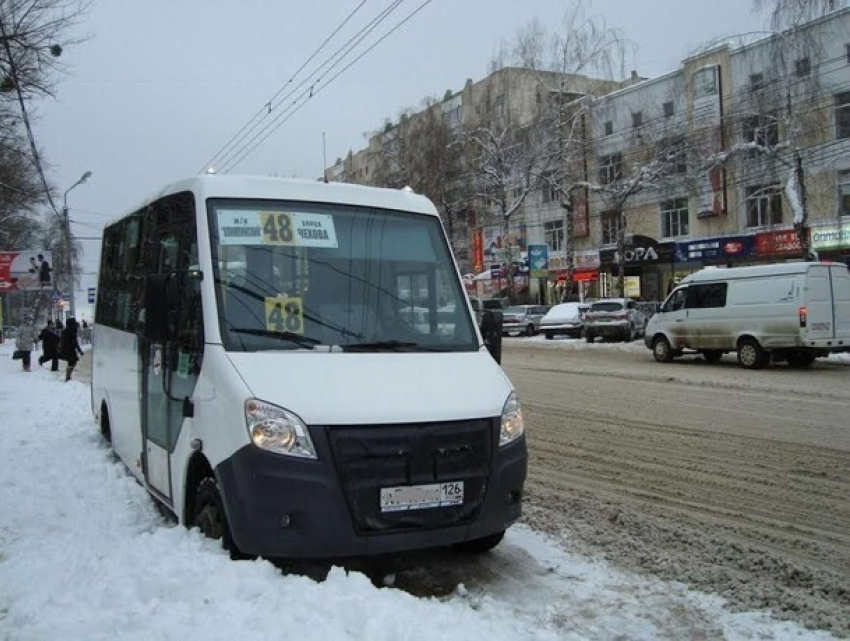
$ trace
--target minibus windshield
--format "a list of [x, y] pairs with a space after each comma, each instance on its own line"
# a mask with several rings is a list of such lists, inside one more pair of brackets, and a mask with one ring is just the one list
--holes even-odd
[[437, 217], [346, 205], [257, 200], [215, 199], [208, 200], [213, 267], [223, 347], [231, 351], [298, 350], [362, 352], [409, 352], [472, 351], [478, 349], [476, 335], [451, 254]]

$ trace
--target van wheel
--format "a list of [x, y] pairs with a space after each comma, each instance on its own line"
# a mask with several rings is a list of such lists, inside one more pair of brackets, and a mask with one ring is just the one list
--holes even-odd
[[716, 363], [720, 361], [723, 355], [723, 352], [719, 350], [706, 350], [702, 352], [702, 354], [704, 359], [709, 363]]
[[756, 340], [751, 338], [745, 338], [740, 341], [738, 348], [738, 361], [741, 366], [747, 369], [760, 369], [765, 367], [769, 362], [769, 355], [764, 351]]
[[529, 324], [526, 329], [526, 336], [532, 337], [535, 333], [534, 326], [530, 324]]
[[593, 332], [587, 331], [586, 330], [585, 336], [586, 342], [589, 343], [593, 343], [596, 337], [596, 336]]
[[197, 527], [205, 537], [215, 540], [220, 540], [224, 549], [230, 552], [232, 559], [245, 558], [235, 545], [233, 541], [217, 482], [213, 477], [207, 477], [202, 480], [197, 489], [195, 501], [195, 507], [192, 524]]
[[552, 340], [553, 338], [553, 334], [550, 332], [546, 332], [545, 335], [546, 340]]
[[453, 549], [463, 553], [476, 555], [485, 553], [496, 547], [503, 539], [505, 532], [501, 531], [494, 534], [480, 538], [462, 542], [454, 545]]
[[673, 352], [669, 342], [664, 336], [659, 336], [653, 340], [652, 347], [654, 359], [658, 362], [670, 362], [673, 358]]

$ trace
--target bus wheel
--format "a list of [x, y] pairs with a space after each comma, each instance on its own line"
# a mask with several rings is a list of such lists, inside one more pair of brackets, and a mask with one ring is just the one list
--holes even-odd
[[501, 531], [491, 535], [480, 538], [462, 542], [454, 545], [453, 549], [465, 554], [483, 554], [495, 548], [503, 539], [505, 532]]
[[205, 537], [215, 540], [221, 540], [223, 548], [231, 553], [231, 558], [243, 558], [234, 543], [230, 531], [216, 479], [207, 476], [200, 482], [196, 493], [193, 525], [197, 527]]

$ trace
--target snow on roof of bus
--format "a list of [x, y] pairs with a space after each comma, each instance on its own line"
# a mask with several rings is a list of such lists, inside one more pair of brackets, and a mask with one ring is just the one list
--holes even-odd
[[[721, 267], [706, 267], [683, 278], [680, 284], [756, 277], [798, 274], [805, 272], [814, 265], [825, 265], [829, 263], [807, 262], [789, 262], [783, 263], [725, 268]], [[835, 265], [841, 263], [831, 263]]]
[[193, 191], [200, 199], [215, 198], [244, 198], [336, 203], [341, 203], [437, 215], [437, 210], [429, 199], [410, 190], [373, 187], [348, 183], [266, 176], [203, 174], [166, 185], [161, 191], [146, 201], [142, 206], [164, 196], [185, 191]]

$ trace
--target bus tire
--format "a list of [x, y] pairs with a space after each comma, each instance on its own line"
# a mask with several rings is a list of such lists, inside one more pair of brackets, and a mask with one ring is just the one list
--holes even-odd
[[220, 540], [224, 549], [229, 552], [232, 559], [244, 558], [233, 541], [217, 481], [212, 477], [206, 477], [199, 483], [196, 493], [192, 525], [198, 528], [205, 537], [215, 540]]

